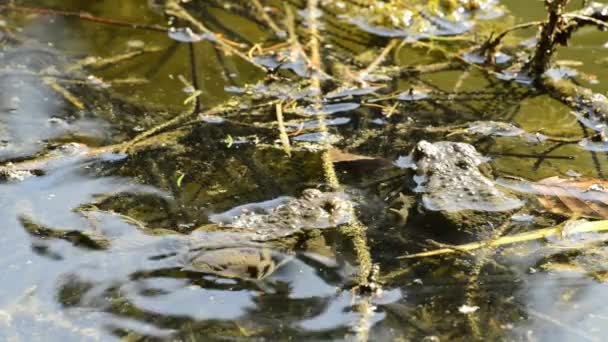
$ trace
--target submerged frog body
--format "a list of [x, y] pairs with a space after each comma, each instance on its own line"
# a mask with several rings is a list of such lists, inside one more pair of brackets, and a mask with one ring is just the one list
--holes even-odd
[[248, 280], [262, 280], [270, 275], [283, 265], [291, 260], [293, 257], [287, 254], [283, 254], [268, 248], [258, 247], [230, 247], [226, 248], [216, 249], [189, 253], [181, 259], [184, 265], [183, 270], [213, 274], [223, 277], [230, 278], [238, 278]]
[[232, 228], [239, 231], [249, 233], [252, 240], [259, 241], [272, 240], [291, 235], [303, 229], [323, 229], [337, 226], [349, 222], [353, 214], [352, 204], [344, 193], [332, 192], [322, 192], [316, 189], [305, 189], [299, 198], [283, 197], [268, 201], [243, 205], [220, 214], [211, 215], [210, 220], [214, 223]]
[[416, 179], [419, 184], [418, 191], [422, 192], [422, 203], [426, 209], [434, 211], [445, 211], [450, 212], [467, 210], [482, 211], [508, 211], [520, 207], [523, 202], [507, 195], [497, 188], [494, 182], [481, 172], [480, 166], [488, 160], [478, 153], [472, 145], [464, 143], [452, 142], [442, 142], [430, 143], [426, 141], [420, 141], [413, 150], [412, 157], [416, 166]]
[[263, 280], [292, 259], [292, 248], [297, 239], [281, 239], [305, 229], [321, 229], [333, 227], [349, 222], [354, 214], [353, 207], [346, 194], [337, 192], [322, 192], [316, 189], [306, 189], [299, 198], [282, 197], [269, 201], [239, 206], [221, 214], [211, 215], [212, 224], [200, 227], [189, 234], [183, 234], [174, 230], [149, 228], [141, 225], [135, 240], [130, 233], [123, 238], [100, 236], [77, 230], [64, 230], [40, 225], [29, 219], [24, 221], [24, 226], [31, 235], [46, 238], [50, 237], [67, 240], [76, 245], [95, 250], [130, 250], [134, 249], [147, 250], [151, 253], [150, 260], [168, 260], [168, 265], [178, 267], [185, 271], [216, 275], [222, 277], [254, 281]]
[[242, 205], [222, 213], [209, 216], [212, 224], [200, 227], [186, 236], [172, 231], [153, 229], [144, 232], [149, 236], [156, 236], [163, 255], [176, 256], [182, 270], [216, 275], [222, 277], [256, 281], [264, 279], [292, 259], [290, 251], [291, 243], [280, 239], [306, 229], [323, 229], [337, 226], [349, 222], [354, 214], [353, 207], [346, 194], [335, 192], [322, 192], [316, 189], [305, 189], [298, 198], [284, 196], [273, 200]]

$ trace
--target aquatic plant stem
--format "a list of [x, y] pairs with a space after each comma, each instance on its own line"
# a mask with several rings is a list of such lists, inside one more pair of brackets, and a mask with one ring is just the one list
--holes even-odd
[[[328, 131], [324, 115], [320, 113], [322, 98], [322, 92], [320, 75], [322, 71], [319, 26], [315, 13], [319, 13], [318, 0], [308, 0], [307, 5], [309, 37], [310, 59], [312, 71], [311, 80], [311, 87], [315, 92], [315, 105], [318, 114], [319, 128], [322, 134], [328, 137]], [[365, 232], [366, 227], [358, 220], [353, 211], [351, 221], [340, 230], [342, 234], [349, 238], [353, 245], [359, 268], [356, 280], [358, 288], [364, 289], [369, 287], [369, 284], [372, 267], [372, 260]], [[324, 147], [322, 154], [322, 161], [323, 169], [326, 181], [329, 186], [334, 189], [339, 189], [340, 185], [330, 153], [332, 147], [329, 139], [324, 139], [322, 143]], [[357, 338], [358, 341], [368, 341], [370, 323], [369, 325], [371, 301], [371, 296], [364, 296], [358, 306], [358, 311], [361, 316], [356, 328]]]
[[[475, 306], [477, 303], [477, 299], [480, 285], [479, 278], [482, 268], [488, 263], [494, 261], [490, 258], [496, 251], [496, 247], [492, 247], [482, 252], [475, 261], [465, 291], [466, 304], [471, 307]], [[482, 331], [479, 325], [479, 314], [477, 313], [467, 314], [466, 317], [473, 336], [477, 340], [483, 340]], [[493, 240], [500, 238], [510, 226], [510, 219], [508, 219], [493, 233]]]

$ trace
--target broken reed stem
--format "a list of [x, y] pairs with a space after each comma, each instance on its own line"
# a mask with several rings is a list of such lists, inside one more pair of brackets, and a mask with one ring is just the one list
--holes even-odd
[[363, 83], [366, 77], [371, 73], [384, 61], [386, 57], [390, 52], [390, 51], [394, 49], [400, 41], [396, 39], [392, 39], [385, 47], [382, 51], [372, 63], [365, 69], [358, 74], [357, 79]]
[[291, 157], [291, 150], [289, 138], [285, 128], [282, 107], [284, 103], [280, 102], [275, 105], [275, 107], [277, 122], [279, 130], [279, 134], [280, 140], [283, 146], [283, 149], [288, 156]]
[[309, 32], [310, 61], [312, 70], [310, 82], [311, 82], [311, 87], [315, 93], [315, 101], [314, 105], [318, 113], [319, 130], [325, 138], [321, 141], [324, 146], [324, 151], [321, 155], [324, 174], [327, 183], [333, 190], [338, 190], [340, 186], [329, 152], [332, 146], [329, 140], [329, 134], [323, 113], [319, 113], [321, 108], [322, 100], [322, 92], [321, 81], [319, 76], [322, 71], [320, 46], [319, 37], [319, 24], [314, 14], [318, 12], [318, 0], [308, 0], [307, 5], [308, 26]]
[[88, 68], [99, 69], [128, 60], [129, 60], [142, 55], [146, 53], [157, 52], [162, 51], [162, 49], [155, 47], [145, 48], [135, 51], [133, 51], [109, 57], [90, 57], [84, 58], [78, 61], [70, 66], [66, 69], [66, 73], [72, 72], [84, 68]]
[[27, 7], [8, 5], [0, 5], [0, 11], [8, 11], [42, 15], [50, 15], [76, 18], [97, 23], [118, 26], [127, 27], [135, 29], [141, 29], [159, 32], [168, 32], [169, 28], [158, 25], [152, 25], [135, 23], [113, 19], [95, 16], [88, 13], [48, 9], [43, 8]]
[[[365, 232], [366, 228], [357, 218], [352, 208], [351, 220], [340, 231], [352, 242], [359, 268], [356, 280], [358, 288], [368, 288], [372, 269], [372, 260]], [[319, 77], [322, 71], [321, 58], [321, 52], [319, 38], [319, 25], [314, 14], [318, 12], [318, 0], [308, 0], [307, 5], [308, 20], [310, 57], [312, 71], [311, 78], [311, 86], [315, 93], [315, 105], [317, 110], [320, 111], [322, 100], [322, 92], [321, 81]], [[324, 150], [322, 154], [322, 159], [323, 169], [326, 181], [330, 187], [337, 190], [340, 186], [331, 156], [331, 144], [328, 138], [323, 140]], [[369, 321], [371, 314], [369, 306], [364, 304], [369, 300], [369, 295], [368, 298], [362, 298], [358, 311], [360, 315], [360, 319], [356, 327], [357, 341], [367, 341], [369, 334], [370, 325]], [[328, 137], [328, 131], [323, 112], [318, 114], [319, 128], [322, 134]]]
[[53, 78], [49, 77], [43, 77], [42, 79], [43, 83], [47, 85], [62, 96], [67, 101], [80, 110], [85, 110], [85, 105], [78, 98], [67, 89], [58, 84]]
[[[553, 227], [540, 229], [533, 231], [507, 236], [492, 240], [470, 243], [456, 246], [456, 248], [443, 248], [425, 252], [409, 255], [400, 256], [398, 259], [407, 259], [427, 257], [456, 253], [459, 251], [473, 251], [478, 249], [487, 248], [539, 240], [554, 236], [558, 237], [561, 236], [563, 228], [561, 224]], [[608, 220], [583, 222], [568, 230], [568, 235], [582, 233], [608, 231]]]

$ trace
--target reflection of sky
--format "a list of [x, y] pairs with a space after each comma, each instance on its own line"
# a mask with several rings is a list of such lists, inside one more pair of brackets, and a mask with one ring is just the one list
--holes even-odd
[[[57, 117], [66, 117], [67, 106], [73, 106], [62, 99], [60, 94], [54, 91], [39, 78], [28, 76], [0, 77], [0, 142], [0, 159], [5, 159], [30, 155], [41, 150], [45, 140], [56, 138], [69, 133], [76, 132], [81, 136], [102, 137], [107, 125], [100, 120], [83, 118], [66, 121]], [[19, 49], [14, 49], [17, 54]]]
[[[234, 291], [211, 290], [189, 285], [189, 281], [180, 279], [157, 278], [144, 279], [145, 284], [130, 284], [123, 288], [129, 300], [140, 309], [163, 315], [184, 316], [197, 320], [216, 319], [228, 320], [238, 318], [254, 305], [252, 298], [255, 293], [246, 290]], [[166, 291], [166, 294], [154, 296], [139, 295], [141, 291], [148, 287]]]
[[608, 334], [608, 308], [606, 304], [608, 300], [607, 286], [579, 273], [561, 272], [557, 274], [541, 273], [531, 276], [528, 282], [519, 292], [521, 299], [528, 309], [528, 319], [517, 325], [516, 333], [523, 335], [529, 334], [533, 337], [543, 341], [550, 341], [603, 340]]
[[[17, 331], [17, 335], [25, 339], [46, 330], [57, 332], [58, 339], [71, 329], [70, 325], [82, 328], [100, 324], [81, 316], [72, 319], [69, 312], [59, 310], [56, 300], [56, 287], [63, 274], [70, 272], [80, 264], [93, 264], [99, 267], [104, 264], [90, 260], [100, 252], [86, 251], [75, 247], [63, 240], [34, 240], [24, 230], [17, 219], [21, 215], [27, 215], [35, 221], [53, 228], [84, 230], [92, 229], [89, 222], [72, 210], [80, 205], [93, 202], [96, 195], [123, 192], [131, 192], [135, 193], [157, 191], [148, 187], [136, 185], [123, 178], [111, 177], [90, 177], [84, 174], [81, 168], [87, 164], [76, 164], [64, 165], [62, 169], [49, 170], [45, 176], [29, 178], [21, 182], [0, 184], [0, 226], [2, 230], [0, 237], [0, 250], [4, 251], [0, 263], [0, 284], [0, 314], [5, 320], [0, 319], [0, 331]], [[31, 244], [35, 241], [37, 246], [45, 246], [55, 258], [41, 256], [33, 253]], [[27, 323], [27, 331], [12, 323], [10, 317]], [[48, 316], [48, 326], [37, 323]], [[23, 295], [27, 289], [33, 289], [30, 295]], [[32, 329], [33, 320], [36, 320], [36, 329]], [[133, 229], [123, 223], [123, 229]], [[69, 323], [60, 323], [61, 319]]]
[[[208, 289], [192, 284], [188, 279], [155, 276], [138, 279], [133, 274], [180, 268], [178, 258], [151, 258], [175, 251], [184, 239], [146, 235], [111, 213], [91, 213], [98, 231], [111, 239], [111, 248], [106, 251], [91, 251], [75, 247], [66, 241], [57, 239], [43, 240], [31, 237], [25, 232], [17, 219], [21, 215], [27, 215], [34, 221], [52, 228], [83, 230], [93, 230], [92, 223], [73, 210], [81, 205], [94, 202], [97, 196], [128, 192], [167, 195], [151, 187], [134, 184], [128, 179], [117, 177], [96, 177], [86, 174], [91, 162], [74, 160], [49, 170], [43, 176], [27, 178], [23, 181], [0, 184], [0, 223], [4, 230], [0, 238], [0, 250], [12, 252], [0, 258], [0, 283], [0, 330], [25, 338], [31, 338], [43, 328], [53, 332], [53, 338], [76, 339], [72, 330], [89, 329], [104, 339], [111, 339], [104, 327], [128, 329], [163, 338], [172, 333], [171, 329], [129, 316], [124, 319], [106, 311], [110, 309], [114, 296], [108, 297], [109, 289], [118, 288], [121, 297], [142, 312], [166, 317], [187, 318], [197, 321], [214, 320], [257, 319], [264, 316], [262, 295], [264, 286], [247, 285], [243, 288], [233, 281], [238, 290]], [[275, 310], [289, 310], [290, 304], [308, 300], [317, 314], [312, 317], [293, 317], [293, 328], [315, 330], [348, 327], [359, 319], [359, 314], [353, 310], [351, 291], [338, 289], [342, 284], [341, 271], [333, 266], [312, 266], [297, 256], [264, 281], [267, 285], [286, 284], [285, 304]], [[56, 295], [66, 291], [77, 298], [74, 307], [62, 308]], [[12, 324], [12, 318], [36, 327], [26, 332], [24, 326]], [[34, 253], [32, 249], [33, 244], [46, 248], [46, 254]], [[373, 314], [373, 322], [382, 318], [384, 314]], [[37, 317], [43, 317], [45, 323], [34, 323]], [[78, 284], [87, 284], [86, 289], [78, 290]], [[34, 289], [30, 295], [24, 295], [25, 289]], [[0, 339], [12, 336], [0, 334]], [[77, 291], [85, 291], [80, 297]], [[325, 279], [329, 273], [331, 280]]]

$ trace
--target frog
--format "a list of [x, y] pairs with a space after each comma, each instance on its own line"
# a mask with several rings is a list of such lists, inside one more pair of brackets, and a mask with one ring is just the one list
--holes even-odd
[[293, 255], [289, 253], [281, 253], [270, 248], [247, 246], [241, 247], [230, 247], [199, 251], [197, 252], [193, 251], [180, 256], [180, 261], [183, 271], [212, 274], [226, 278], [236, 278], [255, 282], [263, 280], [272, 274], [282, 266], [293, 259]]
[[412, 177], [414, 187], [413, 191], [418, 197], [418, 210], [425, 218], [424, 222], [428, 222], [437, 227], [451, 227], [479, 238], [478, 234], [487, 233], [487, 227], [497, 227], [516, 210], [526, 203], [496, 184], [492, 178], [492, 170], [488, 163], [489, 159], [483, 156], [470, 144], [461, 142], [441, 141], [433, 143], [423, 140], [418, 142], [411, 152], [411, 157], [415, 171]]
[[220, 213], [209, 215], [210, 223], [197, 228], [185, 237], [187, 248], [177, 254], [183, 271], [216, 275], [220, 277], [237, 279], [256, 282], [263, 280], [291, 260], [293, 256], [293, 243], [299, 239], [289, 241], [290, 237], [307, 230], [316, 230], [333, 228], [350, 222], [354, 214], [354, 206], [346, 192], [324, 192], [315, 188], [304, 189], [299, 197], [283, 196], [272, 200], [242, 205]]
[[146, 247], [151, 247], [155, 254], [152, 259], [174, 258], [176, 266], [185, 273], [212, 275], [222, 278], [233, 278], [256, 283], [266, 278], [291, 260], [294, 254], [294, 246], [303, 238], [312, 240], [322, 238], [322, 235], [310, 237], [303, 231], [333, 228], [350, 222], [354, 216], [354, 206], [348, 195], [343, 192], [324, 192], [315, 188], [304, 189], [299, 197], [282, 196], [273, 200], [242, 205], [221, 213], [209, 215], [209, 223], [196, 228], [188, 233], [181, 233], [177, 230], [147, 227], [143, 225], [136, 225], [138, 233], [135, 239], [129, 234], [123, 237], [110, 238], [84, 231], [59, 229], [35, 223], [33, 219], [24, 220], [24, 227], [28, 233], [38, 238], [55, 238], [67, 240], [80, 247], [95, 250], [120, 250]]
[[258, 241], [267, 241], [289, 236], [303, 229], [323, 229], [340, 225], [351, 221], [353, 214], [353, 205], [344, 192], [323, 192], [313, 187], [302, 191], [301, 196], [296, 198], [285, 196], [273, 200], [239, 206], [222, 213], [210, 215], [210, 221], [222, 227], [226, 227], [244, 233], [248, 233], [251, 240]]

